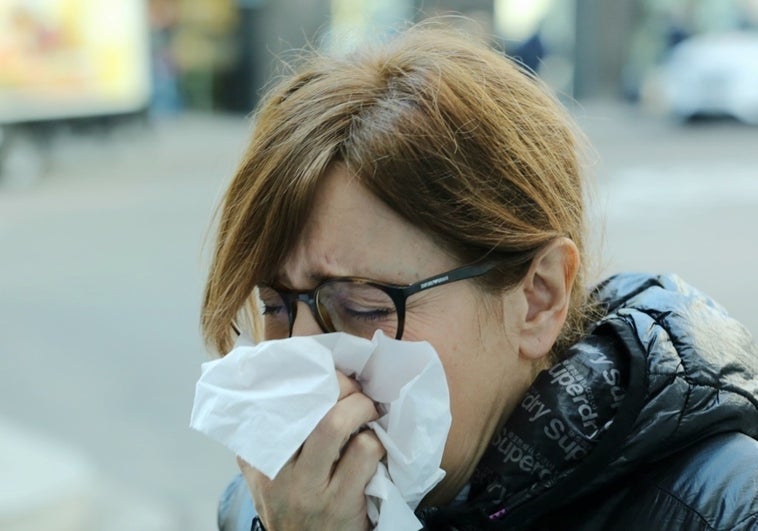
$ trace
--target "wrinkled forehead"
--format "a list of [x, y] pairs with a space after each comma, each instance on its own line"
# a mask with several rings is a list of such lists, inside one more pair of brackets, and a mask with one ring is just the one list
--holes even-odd
[[335, 165], [323, 176], [315, 193], [311, 210], [302, 228], [278, 269], [278, 280], [289, 287], [306, 289], [316, 283], [319, 279], [350, 276], [402, 283], [421, 278], [431, 269], [431, 274], [451, 263], [449, 256], [423, 231], [402, 217], [382, 201], [341, 165]]

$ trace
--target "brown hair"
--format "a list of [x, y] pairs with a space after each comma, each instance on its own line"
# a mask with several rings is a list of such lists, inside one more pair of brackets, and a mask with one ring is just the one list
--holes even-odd
[[[396, 212], [423, 230], [464, 263], [487, 257], [501, 262], [494, 272], [482, 280], [486, 288], [508, 289], [520, 282], [539, 248], [560, 235], [573, 239], [584, 259], [584, 217], [583, 186], [572, 122], [542, 84], [498, 52], [454, 32], [436, 27], [416, 26], [387, 42], [338, 58], [313, 53], [297, 71], [272, 89], [259, 105], [252, 140], [223, 201], [215, 250], [202, 309], [202, 326], [208, 344], [221, 353], [228, 351], [233, 339], [231, 322], [251, 305], [255, 284], [273, 279], [307, 221], [318, 182], [330, 164], [338, 162]], [[566, 325], [553, 351], [560, 352], [583, 331], [586, 305], [584, 274], [580, 268]]]

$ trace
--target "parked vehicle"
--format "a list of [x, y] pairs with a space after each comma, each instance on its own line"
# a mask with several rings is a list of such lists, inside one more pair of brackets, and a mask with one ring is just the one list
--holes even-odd
[[15, 161], [21, 160], [24, 173], [40, 173], [44, 166], [44, 143], [57, 124], [85, 120], [98, 120], [114, 124], [114, 117], [137, 115], [147, 110], [151, 98], [149, 33], [146, 0], [131, 0], [123, 2], [103, 2], [99, 0], [1, 0], [0, 5], [0, 174], [4, 166], [16, 167]]
[[676, 45], [662, 66], [660, 73], [660, 85], [664, 108], [676, 117], [687, 119], [700, 116], [730, 116], [747, 123], [758, 124], [758, 32], [738, 31], [737, 32], [704, 34], [691, 37]]

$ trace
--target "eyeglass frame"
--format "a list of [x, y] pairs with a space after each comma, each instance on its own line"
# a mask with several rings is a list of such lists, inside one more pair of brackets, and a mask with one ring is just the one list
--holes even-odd
[[[358, 283], [374, 287], [388, 295], [394, 304], [398, 320], [395, 340], [401, 340], [404, 330], [406, 311], [406, 302], [409, 297], [423, 291], [455, 282], [483, 276], [493, 270], [498, 264], [494, 262], [486, 262], [465, 265], [430, 277], [408, 285], [400, 285], [380, 282], [358, 277], [337, 277], [324, 279], [313, 289], [296, 291], [277, 288], [268, 284], [261, 285], [277, 292], [284, 304], [288, 314], [289, 330], [288, 338], [292, 336], [297, 310], [297, 302], [303, 302], [307, 305], [319, 326], [324, 333], [334, 332], [321, 315], [316, 302], [317, 293], [326, 283], [342, 282]], [[234, 330], [239, 333], [237, 326], [233, 323]]]

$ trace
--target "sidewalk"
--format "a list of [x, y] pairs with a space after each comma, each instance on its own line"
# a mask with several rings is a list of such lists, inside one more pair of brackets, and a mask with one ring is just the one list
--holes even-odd
[[54, 440], [27, 430], [4, 419], [0, 419], [0, 528], [4, 531], [38, 531], [43, 530], [66, 531], [155, 531], [182, 530], [181, 524], [167, 509], [158, 506], [105, 480], [83, 454]]
[[198, 308], [203, 279], [203, 243], [214, 207], [246, 144], [249, 124], [242, 116], [184, 115], [143, 128], [133, 127], [99, 133], [55, 136], [47, 148], [43, 175], [36, 175], [29, 150], [18, 153], [0, 193], [0, 373], [4, 375], [0, 399], [0, 531], [207, 531], [214, 528], [216, 500], [236, 469], [233, 454], [189, 429], [189, 412], [201, 362], [207, 359], [198, 330]]
[[0, 529], [7, 531], [30, 531], [46, 529], [54, 529], [58, 531], [79, 531], [86, 528], [87, 523], [94, 511], [93, 500], [96, 473], [83, 456], [68, 448], [27, 432], [5, 420], [0, 420], [0, 518]]

